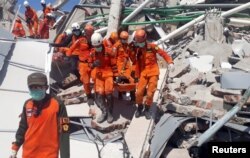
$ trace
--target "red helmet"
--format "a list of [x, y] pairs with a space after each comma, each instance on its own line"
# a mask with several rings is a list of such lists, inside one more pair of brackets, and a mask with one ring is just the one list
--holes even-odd
[[118, 40], [118, 36], [117, 32], [112, 32], [110, 36], [110, 39], [113, 41], [111, 42], [116, 42]]
[[120, 34], [120, 38], [126, 40], [128, 39], [129, 35], [127, 31], [122, 31]]
[[146, 36], [147, 36], [145, 31], [141, 29], [137, 30], [136, 30], [134, 38], [136, 42], [145, 42], [146, 40]]

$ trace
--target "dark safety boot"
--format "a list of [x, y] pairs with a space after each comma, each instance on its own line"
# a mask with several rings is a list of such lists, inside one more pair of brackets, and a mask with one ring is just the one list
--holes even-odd
[[105, 107], [105, 100], [104, 95], [102, 95], [98, 94], [96, 103], [98, 103], [100, 108], [102, 112], [102, 114], [97, 118], [97, 122], [100, 123], [104, 122], [107, 118], [107, 109]]
[[87, 99], [87, 102], [89, 106], [94, 105], [94, 100], [91, 94], [88, 94], [87, 97], [88, 101]]
[[138, 104], [137, 111], [136, 109], [135, 116], [136, 118], [140, 117], [142, 114], [143, 109], [143, 105], [142, 104]]
[[147, 120], [151, 119], [151, 115], [150, 106], [146, 105], [145, 108], [144, 113], [145, 117]]
[[112, 113], [113, 115], [113, 107], [114, 103], [113, 96], [114, 95], [110, 94], [106, 96], [107, 102], [107, 121], [108, 123], [112, 123], [114, 118], [113, 117]]

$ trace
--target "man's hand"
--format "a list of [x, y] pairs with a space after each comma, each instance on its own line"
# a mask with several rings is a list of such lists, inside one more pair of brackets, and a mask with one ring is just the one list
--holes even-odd
[[175, 70], [174, 65], [173, 63], [172, 63], [168, 65], [168, 69], [172, 72]]

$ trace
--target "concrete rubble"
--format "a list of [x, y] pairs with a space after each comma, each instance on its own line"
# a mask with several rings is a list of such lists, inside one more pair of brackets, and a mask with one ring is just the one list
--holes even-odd
[[[108, 35], [111, 31], [120, 29], [124, 26], [128, 26], [130, 35], [136, 28], [145, 28], [148, 33], [148, 37], [165, 50], [174, 58], [175, 71], [167, 73], [168, 77], [164, 83], [162, 94], [162, 100], [158, 106], [161, 112], [175, 114], [179, 114], [187, 117], [200, 118], [209, 118], [215, 120], [221, 120], [233, 106], [239, 102], [242, 97], [243, 93], [248, 87], [234, 88], [222, 88], [223, 81], [221, 76], [231, 72], [242, 72], [249, 73], [250, 69], [249, 65], [250, 59], [249, 51], [250, 41], [249, 31], [247, 19], [231, 18], [227, 22], [227, 18], [238, 11], [236, 8], [231, 11], [226, 11], [219, 9], [210, 9], [196, 15], [185, 24], [180, 27], [181, 22], [171, 23], [157, 23], [161, 15], [156, 15], [159, 13], [148, 13], [144, 6], [165, 5], [163, 1], [155, 4], [150, 1], [131, 3], [131, 7], [136, 6], [136, 9], [130, 11], [130, 14], [121, 23], [121, 28], [116, 27], [119, 20], [120, 3], [112, 4], [117, 6], [116, 13], [113, 17], [114, 25], [108, 31]], [[135, 120], [124, 119], [118, 120], [113, 125], [103, 124], [98, 124], [94, 119], [90, 124], [92, 128], [106, 133], [113, 132], [117, 130], [130, 131], [130, 121], [133, 126]], [[86, 102], [83, 89], [78, 86], [71, 89], [65, 90], [58, 95], [68, 105]], [[241, 125], [248, 122], [249, 119], [236, 115], [230, 121], [231, 123]], [[196, 129], [199, 124], [192, 122], [183, 127], [187, 133]], [[93, 107], [89, 110], [93, 117], [101, 113], [97, 107]], [[190, 140], [184, 140], [178, 145], [182, 148], [187, 148], [190, 144]], [[199, 3], [203, 3], [206, 1], [183, 1], [179, 4], [188, 4], [193, 5]], [[249, 112], [250, 98], [241, 109], [246, 112]], [[163, 68], [167, 66], [160, 57], [159, 65]], [[100, 28], [97, 32], [103, 32], [107, 31], [107, 27], [105, 26]], [[164, 1], [169, 3], [176, 5], [177, 1]], [[64, 82], [66, 86], [73, 82], [74, 81]], [[239, 10], [244, 10], [245, 6], [240, 6]], [[126, 140], [131, 140], [130, 136], [125, 136]], [[136, 151], [128, 145], [132, 153]], [[241, 76], [235, 76], [240, 82]], [[148, 154], [147, 151], [143, 151], [144, 156]], [[207, 130], [207, 123], [205, 128], [199, 130]]]

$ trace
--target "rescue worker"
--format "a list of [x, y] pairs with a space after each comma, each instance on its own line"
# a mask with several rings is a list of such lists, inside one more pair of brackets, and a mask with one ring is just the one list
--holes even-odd
[[78, 56], [78, 69], [80, 76], [80, 80], [82, 81], [86, 95], [87, 95], [88, 103], [90, 105], [94, 105], [94, 101], [91, 92], [90, 84], [91, 68], [89, 65], [90, 51], [90, 45], [89, 45], [86, 37], [82, 36], [80, 28], [80, 26], [75, 26], [76, 28], [72, 30], [73, 32], [73, 37], [75, 37], [76, 38], [74, 42], [72, 44], [69, 49], [66, 53], [67, 56], [71, 56], [72, 54], [73, 53]]
[[35, 72], [29, 75], [27, 79], [27, 82], [31, 98], [27, 100], [24, 104], [18, 129], [16, 133], [16, 140], [12, 144], [12, 153], [10, 158], [16, 158], [17, 153], [22, 145], [22, 158], [59, 158], [58, 153], [60, 150], [60, 158], [70, 158], [69, 141], [69, 120], [66, 109], [64, 104], [53, 97], [49, 94], [46, 93], [48, 86], [47, 78], [45, 74]]
[[118, 33], [116, 32], [111, 32], [110, 36], [109, 37], [109, 38], [103, 40], [104, 45], [107, 47], [111, 47], [119, 40]]
[[66, 53], [66, 52], [68, 49], [68, 47], [62, 47], [61, 44], [62, 46], [64, 42], [71, 36], [72, 36], [72, 32], [71, 29], [68, 29], [64, 31], [64, 32], [57, 36], [56, 41], [55, 39], [55, 43], [51, 43], [50, 45], [57, 48], [54, 49], [55, 54], [54, 52], [53, 57], [53, 61], [57, 61], [59, 60], [63, 61], [63, 57]]
[[[126, 83], [130, 83], [133, 84], [134, 82], [134, 78], [131, 77], [131, 62], [129, 56], [130, 46], [129, 48], [128, 39], [129, 37], [128, 32], [124, 31], [123, 30], [120, 34], [120, 40], [114, 44], [113, 49], [113, 51], [116, 51], [116, 62], [118, 73], [116, 81], [118, 83], [122, 82]], [[135, 91], [131, 91], [130, 96], [132, 101], [135, 101]], [[119, 92], [119, 98], [123, 97], [122, 96], [121, 92], [120, 94]]]
[[47, 6], [45, 0], [41, 0], [40, 2], [42, 7], [43, 15], [44, 13], [44, 19], [45, 17], [48, 13], [50, 13], [54, 10], [52, 6], [50, 5]]
[[26, 37], [25, 30], [24, 29], [20, 18], [17, 18], [15, 21], [14, 27], [12, 31], [12, 32], [15, 36], [16, 37]]
[[112, 58], [114, 58], [113, 54], [112, 53], [112, 49], [108, 47], [103, 44], [103, 37], [98, 33], [94, 33], [91, 38], [91, 42], [93, 47], [94, 47], [91, 52], [91, 54], [93, 58], [92, 67], [96, 67], [96, 81], [95, 79], [96, 102], [97, 106], [101, 109], [102, 113], [97, 119], [97, 122], [100, 123], [104, 122], [106, 119], [108, 123], [113, 123], [113, 116], [112, 116], [114, 101], [112, 93], [113, 93], [113, 75], [112, 66], [116, 63], [112, 63]]
[[26, 9], [25, 13], [25, 17], [27, 25], [29, 29], [29, 31], [30, 37], [35, 38], [37, 37], [38, 33], [38, 18], [36, 12], [33, 8], [31, 8], [28, 1], [24, 1], [24, 5]]
[[58, 35], [55, 41], [55, 43], [50, 43], [50, 46], [55, 47], [61, 47], [61, 48], [69, 46], [70, 43], [72, 39], [72, 30], [70, 29], [66, 29], [68, 30], [65, 30], [62, 34]]
[[[153, 98], [155, 91], [157, 88], [157, 84], [159, 77], [159, 69], [157, 61], [157, 54], [158, 54], [163, 57], [164, 60], [169, 64], [169, 68], [173, 71], [173, 63], [172, 59], [166, 52], [159, 48], [156, 44], [147, 42], [146, 39], [147, 36], [145, 31], [141, 29], [140, 29], [135, 32], [135, 44], [138, 48], [136, 50], [136, 63], [137, 61], [136, 67], [137, 65], [136, 70], [139, 71], [139, 81], [137, 86], [136, 95], [136, 102], [138, 106], [135, 115], [135, 117], [140, 117], [142, 113], [144, 106], [145, 108], [144, 112], [146, 119], [151, 119], [150, 108], [153, 102]], [[147, 88], [146, 94], [146, 98], [145, 103], [143, 103], [143, 99], [146, 88]]]
[[48, 39], [49, 37], [50, 24], [52, 19], [52, 15], [53, 14], [49, 13], [45, 15], [47, 16], [46, 17], [40, 21], [39, 33], [39, 37], [42, 39]]
[[[86, 24], [84, 28], [84, 35], [87, 40], [91, 50], [91, 47], [92, 49], [91, 38], [92, 34], [93, 36], [94, 31], [94, 27], [90, 24]], [[93, 68], [91, 70], [91, 77], [93, 82], [95, 82], [96, 74], [96, 70], [97, 69]]]
[[52, 20], [51, 18], [50, 24], [51, 28], [54, 24], [55, 22], [55, 16], [54, 18], [53, 11], [58, 10], [54, 8], [53, 8], [50, 2], [47, 6], [45, 0], [41, 0], [41, 2], [40, 2], [43, 9], [42, 8], [43, 12], [43, 17], [45, 18], [48, 13], [51, 13], [53, 16], [51, 16]]

